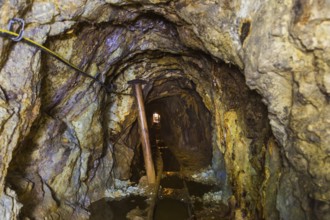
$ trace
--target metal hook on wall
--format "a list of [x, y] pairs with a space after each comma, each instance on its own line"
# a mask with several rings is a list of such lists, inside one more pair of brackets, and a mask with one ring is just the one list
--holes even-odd
[[14, 28], [13, 25], [18, 23], [19, 25], [19, 29], [18, 36], [16, 37], [11, 37], [12, 40], [17, 42], [21, 40], [23, 38], [25, 22], [23, 19], [19, 18], [14, 18], [10, 20], [8, 26], [8, 30], [14, 32]]

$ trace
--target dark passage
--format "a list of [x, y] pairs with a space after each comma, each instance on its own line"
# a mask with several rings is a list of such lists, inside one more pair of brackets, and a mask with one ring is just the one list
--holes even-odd
[[160, 150], [162, 155], [164, 166], [163, 170], [166, 171], [180, 171], [180, 166], [179, 162], [168, 147], [162, 147]]
[[[229, 212], [228, 207], [222, 204], [211, 204], [205, 205], [202, 198], [205, 193], [211, 192], [219, 189], [213, 185], [208, 185], [188, 180], [183, 170], [191, 170], [195, 167], [189, 167], [189, 163], [185, 163], [184, 157], [178, 151], [164, 145], [164, 141], [160, 138], [165, 134], [161, 133], [162, 129], [162, 123], [153, 123], [151, 126], [152, 141], [161, 153], [162, 160], [164, 161], [163, 174], [160, 182], [160, 186], [158, 194], [158, 200], [156, 204], [154, 215], [154, 220], [166, 220], [170, 219], [181, 220], [206, 219], [228, 219]], [[182, 169], [182, 163], [185, 168], [186, 169]]]
[[[194, 171], [211, 165], [212, 159], [212, 140], [211, 115], [200, 96], [196, 91], [195, 84], [187, 79], [180, 78], [158, 82], [146, 99], [146, 106], [147, 116], [151, 133], [151, 139], [159, 138], [157, 144], [162, 150], [162, 154], [166, 157], [164, 169], [171, 171], [179, 171], [173, 166], [177, 166], [177, 160], [180, 165], [180, 169], [185, 172]], [[161, 126], [157, 127], [157, 125], [152, 123], [152, 119], [154, 112], [161, 116], [160, 122]], [[158, 98], [164, 92], [170, 93], [167, 97]], [[167, 154], [173, 154], [174, 156], [169, 155]], [[152, 137], [156, 135], [158, 137]]]
[[156, 139], [162, 137], [158, 133], [161, 129], [160, 122], [153, 125], [151, 132], [154, 138], [152, 141], [155, 143], [161, 153], [161, 155], [163, 162], [163, 171], [162, 178], [160, 182], [160, 186], [158, 194], [158, 200], [156, 204], [154, 215], [154, 220], [160, 220], [175, 219], [180, 220], [191, 219], [195, 219], [192, 212], [192, 207], [187, 188], [184, 180], [182, 176], [180, 163], [173, 153], [168, 147], [164, 146], [158, 147], [156, 143], [163, 143], [162, 139]]

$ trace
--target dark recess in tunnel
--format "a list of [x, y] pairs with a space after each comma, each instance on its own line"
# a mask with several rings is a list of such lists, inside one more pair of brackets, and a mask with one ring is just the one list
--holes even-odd
[[[201, 98], [193, 88], [180, 88], [182, 94], [178, 94], [151, 101], [146, 105], [148, 122], [152, 122], [152, 114], [156, 112], [161, 115], [161, 125], [159, 131], [159, 137], [163, 140], [165, 145], [172, 148], [178, 155], [183, 160], [179, 161], [182, 166], [195, 164], [196, 169], [208, 166], [210, 163], [212, 156], [211, 131], [211, 118], [210, 113], [206, 108]], [[185, 84], [194, 84], [191, 82], [180, 79], [176, 81], [169, 81], [161, 86], [173, 89], [173, 85], [185, 82]], [[150, 123], [149, 127], [153, 128], [152, 124]], [[194, 159], [198, 159], [198, 161], [194, 161]], [[183, 156], [186, 155], [187, 159]]]
[[[154, 86], [146, 98], [146, 113], [150, 135], [151, 142], [154, 148], [156, 144], [156, 139], [160, 141], [159, 145], [168, 147], [174, 155], [181, 167], [185, 171], [196, 171], [202, 168], [205, 168], [211, 165], [212, 159], [211, 115], [209, 111], [205, 106], [201, 97], [197, 92], [193, 82], [185, 78], [171, 78], [154, 82]], [[131, 168], [132, 170], [132, 177], [135, 181], [145, 173], [140, 171], [143, 167], [143, 159], [140, 147], [136, 147], [135, 153]], [[139, 140], [135, 136], [138, 135], [136, 121], [129, 135], [131, 139]], [[161, 117], [159, 125], [154, 124], [152, 121], [154, 113], [158, 113]], [[165, 92], [167, 95], [163, 95]]]

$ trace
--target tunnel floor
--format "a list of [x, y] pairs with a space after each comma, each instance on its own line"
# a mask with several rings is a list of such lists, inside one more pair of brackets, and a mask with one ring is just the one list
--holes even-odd
[[[185, 177], [184, 170], [193, 169], [193, 166], [189, 167], [184, 163], [185, 169], [182, 168], [180, 162], [182, 163], [184, 160], [177, 159], [175, 155], [170, 148], [162, 146], [160, 149], [164, 165], [162, 177], [160, 184], [160, 189], [158, 195], [159, 198], [156, 206], [154, 220], [176, 219], [180, 220], [189, 219], [194, 219], [198, 220], [201, 219], [205, 220], [212, 219], [230, 219], [230, 215], [228, 207], [226, 205], [219, 203], [207, 204], [203, 202], [203, 196], [208, 193], [216, 191], [220, 189], [215, 185], [209, 185], [189, 180]], [[194, 159], [187, 164], [193, 164]]]
[[[153, 220], [212, 220], [210, 219], [224, 220], [231, 219], [229, 207], [219, 201], [215, 202], [205, 201], [205, 196], [211, 193], [219, 191], [219, 187], [214, 184], [204, 184], [187, 178], [186, 172], [194, 169], [194, 164], [201, 158], [194, 158], [188, 162], [189, 157], [182, 152], [179, 154], [173, 151], [171, 147], [166, 146], [162, 140], [158, 139], [150, 140], [153, 144], [153, 151], [157, 148], [161, 154], [163, 165], [163, 171], [161, 175], [160, 185], [154, 211]], [[90, 220], [102, 220], [100, 219], [119, 220], [131, 219], [138, 220], [147, 219], [147, 214], [148, 198], [134, 195], [128, 195], [127, 197], [112, 199], [114, 198], [105, 198], [95, 202], [91, 205], [89, 209], [91, 213]]]

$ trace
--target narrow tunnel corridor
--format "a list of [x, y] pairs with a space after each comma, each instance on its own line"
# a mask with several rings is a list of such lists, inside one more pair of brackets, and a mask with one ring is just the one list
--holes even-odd
[[[84, 194], [93, 199], [79, 201], [91, 214], [90, 219], [104, 219], [103, 209], [113, 202], [114, 209], [120, 204], [128, 209], [124, 212], [111, 211], [107, 218], [118, 219], [137, 216], [144, 218], [150, 213], [150, 204], [146, 205], [143, 198], [152, 190], [148, 186], [137, 120], [137, 107], [132, 88], [127, 82], [136, 78], [146, 80], [143, 91], [154, 164], [157, 170], [159, 164], [157, 156], [161, 152], [164, 171], [156, 171], [160, 179], [159, 191], [151, 193], [157, 195], [154, 204], [154, 215], [159, 219], [164, 219], [160, 213], [172, 213], [169, 208], [163, 209], [158, 205], [167, 200], [161, 200], [170, 190], [177, 194], [173, 199], [186, 208], [187, 213], [182, 215], [193, 219], [214, 218], [219, 215], [229, 219], [235, 211], [232, 207], [240, 207], [244, 216], [258, 216], [260, 196], [256, 191], [264, 179], [265, 150], [271, 135], [266, 109], [258, 95], [247, 88], [244, 78], [237, 67], [231, 67], [220, 61], [215, 61], [209, 55], [186, 48], [176, 37], [177, 33], [172, 24], [157, 16], [155, 20], [149, 16], [139, 18], [129, 29], [123, 27], [79, 25], [80, 30], [74, 38], [68, 37], [52, 39], [47, 43], [51, 49], [66, 50], [70, 44], [74, 49], [76, 58], [91, 71], [96, 71], [93, 62], [97, 62], [97, 68], [109, 68], [102, 74], [110, 74], [110, 77], [104, 76], [104, 82], [113, 83], [115, 91], [109, 93], [95, 83], [86, 81], [81, 75], [66, 75], [67, 67], [48, 57], [44, 57], [42, 69], [48, 73], [41, 83], [42, 105], [42, 113], [35, 122], [28, 137], [17, 152], [10, 166], [7, 181], [18, 194], [19, 201], [24, 204], [21, 216], [38, 217], [40, 211], [52, 213], [52, 207], [62, 207], [62, 200], [75, 203], [75, 198]], [[133, 39], [130, 51], [113, 60], [104, 55], [110, 52], [115, 53], [127, 39], [118, 37], [124, 35]], [[152, 36], [156, 34], [158, 40], [166, 42], [165, 48], [152, 49], [153, 45], [144, 38], [141, 42], [136, 32]], [[162, 185], [169, 180], [179, 178], [185, 187], [173, 190]], [[154, 126], [151, 119], [156, 111], [161, 116], [160, 125]], [[65, 206], [58, 212], [69, 213], [70, 208]], [[152, 47], [141, 52], [140, 47], [144, 45]], [[140, 201], [139, 208], [135, 209], [136, 201]], [[51, 166], [56, 168], [51, 172], [47, 169]], [[35, 194], [40, 195], [31, 200], [30, 197]], [[61, 184], [68, 185], [66, 189], [61, 188]], [[117, 45], [112, 43], [115, 39], [119, 41]], [[153, 24], [152, 29], [144, 30]], [[40, 192], [46, 191], [48, 196]]]
[[[163, 171], [157, 170], [157, 175], [161, 176], [155, 204], [154, 219], [219, 219], [217, 218], [232, 219], [236, 202], [233, 195], [246, 196], [249, 189], [251, 194], [258, 191], [258, 185], [263, 181], [264, 175], [251, 177], [255, 172], [264, 173], [265, 145], [271, 136], [270, 128], [266, 116], [267, 112], [258, 95], [248, 90], [244, 83], [244, 79], [235, 68], [229, 68], [222, 64], [206, 64], [211, 66], [211, 72], [217, 67], [221, 73], [215, 81], [211, 82], [210, 95], [222, 94], [221, 102], [212, 101], [208, 104], [206, 95], [201, 92], [193, 79], [180, 74], [162, 74], [149, 81], [143, 87], [146, 111], [154, 162], [156, 167], [160, 164], [157, 160], [158, 150], [162, 159]], [[142, 151], [140, 146], [137, 122], [128, 120], [124, 130], [114, 147], [115, 162], [114, 166], [115, 178], [122, 179], [128, 179], [135, 184], [146, 185], [144, 165]], [[246, 202], [243, 215], [248, 215], [250, 203], [257, 203], [260, 198], [256, 195], [241, 202]], [[223, 152], [218, 147], [216, 142], [218, 137], [224, 132], [228, 135], [221, 144], [229, 150]], [[130, 216], [130, 211], [143, 218], [147, 213], [139, 210], [128, 210], [126, 215]], [[221, 117], [221, 131], [215, 123], [217, 115], [223, 114], [223, 111], [227, 113]], [[232, 189], [231, 181], [236, 178], [243, 178], [237, 184], [237, 189]], [[160, 123], [154, 123], [153, 119], [155, 113], [160, 114]], [[124, 148], [129, 146], [136, 146], [128, 151], [132, 152], [129, 158]], [[160, 60], [173, 62], [173, 60], [162, 57]], [[136, 201], [135, 197], [133, 200], [125, 200], [131, 205], [131, 201]], [[123, 166], [124, 161], [131, 166]], [[171, 211], [176, 206], [179, 210]], [[165, 73], [168, 69], [162, 69]], [[228, 203], [223, 201], [232, 201]]]
[[[182, 169], [189, 168], [197, 170], [211, 165], [212, 152], [211, 131], [211, 117], [209, 112], [206, 108], [201, 98], [195, 90], [195, 85], [190, 80], [175, 79], [169, 80], [159, 85], [156, 84], [151, 92], [150, 96], [155, 97], [163, 91], [168, 91], [167, 97], [153, 100], [146, 105], [148, 122], [151, 122], [153, 112], [156, 112], [160, 114], [162, 119], [158, 134], [159, 138], [162, 139], [164, 145], [168, 146], [178, 159], [182, 167]], [[153, 128], [152, 123], [149, 123], [149, 127]], [[186, 157], [186, 159], [184, 155], [190, 155]]]
[[[72, 0], [69, 5], [64, 1], [22, 1], [0, 1], [0, 219], [54, 219], [75, 220], [122, 219], [140, 220], [183, 219], [206, 220], [215, 219], [324, 220], [330, 217], [329, 158], [329, 90], [327, 44], [315, 37], [327, 33], [322, 18], [328, 15], [324, 2], [277, 1], [261, 2], [251, 1], [129, 0]], [[148, 128], [141, 126], [141, 115], [135, 87], [130, 83], [136, 80], [143, 82], [141, 89]], [[150, 163], [155, 167], [155, 182], [150, 181]], [[151, 142], [151, 159], [146, 157], [146, 142]], [[16, 16], [20, 22], [4, 28]], [[150, 135], [148, 141], [141, 138], [143, 133]]]

